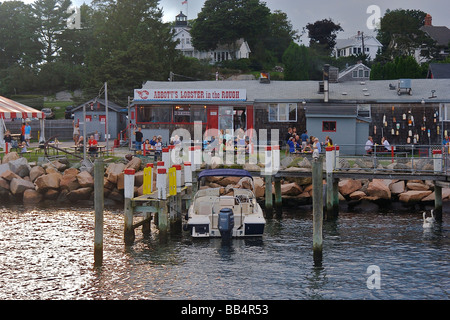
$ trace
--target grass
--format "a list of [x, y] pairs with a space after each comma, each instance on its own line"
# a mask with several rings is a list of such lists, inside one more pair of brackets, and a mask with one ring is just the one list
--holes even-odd
[[45, 102], [44, 103], [44, 108], [51, 108], [55, 114], [55, 119], [65, 119], [65, 111], [66, 107], [75, 104], [71, 101], [47, 101]]

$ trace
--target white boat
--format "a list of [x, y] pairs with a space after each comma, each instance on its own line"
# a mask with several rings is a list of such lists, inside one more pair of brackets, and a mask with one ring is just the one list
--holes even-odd
[[221, 237], [225, 239], [233, 237], [249, 237], [262, 236], [266, 222], [262, 210], [255, 197], [253, 179], [251, 175], [248, 171], [239, 169], [213, 169], [202, 171], [198, 176], [199, 187], [203, 178], [210, 177], [238, 177], [245, 178], [252, 185], [250, 190], [247, 182], [246, 187], [228, 189], [226, 195], [223, 195], [223, 187], [200, 189], [195, 195], [191, 205], [185, 218], [184, 230], [189, 231], [194, 238]]

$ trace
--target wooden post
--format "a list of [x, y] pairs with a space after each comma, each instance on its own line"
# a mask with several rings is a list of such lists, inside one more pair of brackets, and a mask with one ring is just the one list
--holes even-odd
[[104, 170], [103, 159], [99, 159], [95, 160], [94, 167], [94, 191], [95, 223], [94, 248], [94, 266], [99, 268], [102, 264], [103, 260], [103, 221], [104, 199]]
[[435, 183], [435, 189], [434, 187], [435, 197], [435, 203], [434, 214], [436, 221], [442, 222], [442, 187], [437, 185], [437, 183]]
[[337, 213], [336, 208], [338, 205], [338, 198], [335, 197], [338, 197], [337, 190], [337, 186], [335, 180], [333, 176], [333, 172], [335, 168], [335, 147], [326, 147], [326, 205], [327, 219], [331, 219], [335, 218]]
[[135, 236], [133, 224], [133, 217], [134, 213], [133, 210], [132, 199], [134, 195], [134, 187], [135, 169], [126, 169], [124, 172], [124, 241], [126, 245], [130, 245], [134, 244]]
[[282, 214], [282, 203], [281, 184], [281, 179], [279, 178], [275, 178], [275, 209], [277, 216], [281, 216]]
[[273, 204], [272, 185], [272, 175], [265, 175], [264, 180], [265, 178], [265, 208], [264, 213], [267, 218], [271, 218], [273, 215]]
[[322, 237], [323, 215], [323, 166], [323, 158], [320, 156], [319, 158], [312, 161], [312, 173], [313, 195], [313, 258], [315, 263], [321, 263], [322, 259], [323, 238]]

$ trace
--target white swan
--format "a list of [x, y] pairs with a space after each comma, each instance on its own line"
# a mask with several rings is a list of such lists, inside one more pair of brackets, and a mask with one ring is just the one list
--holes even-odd
[[435, 223], [436, 221], [433, 214], [433, 208], [430, 213], [431, 213], [431, 217], [427, 217], [426, 220], [426, 221], [431, 223]]
[[424, 229], [428, 229], [433, 227], [433, 223], [432, 223], [428, 221], [427, 222], [426, 216], [426, 212], [423, 212], [423, 227]]

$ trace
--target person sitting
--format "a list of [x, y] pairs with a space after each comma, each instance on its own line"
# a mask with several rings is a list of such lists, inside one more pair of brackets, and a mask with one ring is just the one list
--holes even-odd
[[373, 138], [370, 136], [369, 136], [367, 141], [365, 145], [365, 149], [367, 154], [371, 154], [373, 151], [373, 147], [374, 143], [373, 142]]
[[154, 137], [150, 140], [149, 144], [150, 142], [150, 146], [151, 144], [154, 149], [154, 147], [157, 143], [157, 138], [156, 136], [152, 136]]
[[[13, 140], [11, 134], [9, 130], [6, 130], [4, 137], [4, 142], [7, 143], [8, 143], [8, 150], [7, 150], [9, 153], [12, 147], [12, 142]], [[6, 144], [5, 147], [6, 149]]]
[[84, 141], [84, 137], [82, 136], [80, 136], [77, 141], [75, 145], [77, 146], [76, 151], [81, 151], [79, 152], [83, 151]]
[[387, 139], [385, 139], [387, 138], [383, 136], [382, 138], [382, 142], [381, 140], [383, 147], [384, 145], [385, 149], [384, 151], [391, 151], [391, 148], [389, 143]]
[[95, 140], [93, 135], [91, 135], [89, 140], [88, 141], [88, 150], [90, 155], [95, 157], [97, 153], [98, 145], [97, 140]]

